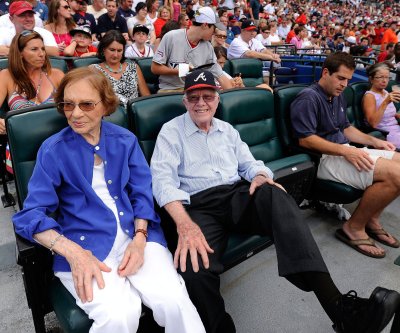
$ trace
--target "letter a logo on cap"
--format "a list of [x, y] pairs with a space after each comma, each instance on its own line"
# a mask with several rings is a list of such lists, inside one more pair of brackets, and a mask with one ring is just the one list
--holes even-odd
[[207, 80], [205, 76], [203, 71], [202, 74], [201, 72], [195, 80], [194, 78], [194, 82], [196, 82], [200, 79], [202, 79], [205, 83]]

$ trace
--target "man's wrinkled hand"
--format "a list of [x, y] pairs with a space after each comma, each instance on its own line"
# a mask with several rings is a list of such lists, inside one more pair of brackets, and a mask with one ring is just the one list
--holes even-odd
[[178, 243], [177, 248], [174, 255], [174, 264], [177, 269], [179, 265], [181, 271], [184, 272], [186, 271], [186, 263], [188, 252], [190, 255], [191, 261], [194, 273], [199, 271], [198, 254], [200, 254], [204, 266], [207, 270], [209, 268], [209, 264], [208, 253], [212, 253], [214, 252], [210, 247], [203, 234], [199, 226], [192, 221], [188, 221], [183, 223], [182, 223], [177, 226], [178, 238]]

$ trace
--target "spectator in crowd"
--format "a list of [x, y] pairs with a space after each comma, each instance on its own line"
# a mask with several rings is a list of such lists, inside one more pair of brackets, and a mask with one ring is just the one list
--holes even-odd
[[[136, 16], [128, 19], [127, 24], [128, 30], [130, 34], [133, 30], [134, 26], [138, 24], [144, 25], [149, 29], [148, 44], [153, 45], [156, 38], [153, 24], [147, 17], [147, 10], [146, 3], [142, 2], [139, 2], [136, 7], [135, 12], [136, 10]], [[134, 36], [130, 36], [131, 38]]]
[[136, 13], [132, 10], [133, 0], [122, 0], [118, 9], [117, 14], [118, 16], [122, 16], [123, 18], [127, 19], [136, 15]]
[[[2, 105], [6, 99], [10, 110], [14, 110], [26, 108], [47, 103], [54, 103], [53, 94], [56, 90], [64, 74], [62, 71], [52, 68], [44, 47], [43, 39], [40, 34], [34, 31], [24, 31], [20, 34], [17, 34], [13, 39], [10, 47], [8, 68], [0, 71], [0, 101]], [[4, 119], [0, 119], [0, 135], [6, 132]]]
[[[40, 147], [23, 210], [14, 215], [13, 220], [17, 233], [32, 242], [40, 244], [51, 251], [55, 256], [53, 267], [55, 275], [75, 299], [77, 304], [91, 319], [90, 333], [108, 332], [129, 333], [137, 332], [142, 310], [142, 301], [152, 310], [155, 321], [168, 332], [184, 333], [188, 332], [205, 333], [203, 325], [195, 308], [189, 298], [185, 287], [175, 269], [160, 224], [160, 219], [154, 210], [151, 185], [151, 174], [136, 137], [126, 129], [102, 120], [117, 110], [118, 101], [108, 80], [99, 72], [90, 68], [79, 68], [69, 72], [61, 83], [55, 98], [59, 112], [65, 116], [69, 126], [47, 139]], [[49, 217], [46, 213], [58, 211]]]
[[386, 45], [391, 42], [395, 44], [398, 42], [398, 37], [397, 39], [396, 31], [397, 21], [391, 21], [390, 24], [389, 28], [384, 32], [382, 39], [381, 47], [381, 51], [383, 51], [386, 49]]
[[394, 104], [400, 102], [400, 91], [392, 91], [390, 94], [386, 89], [390, 79], [390, 71], [388, 65], [384, 63], [377, 63], [367, 68], [367, 72], [370, 84], [370, 89], [366, 92], [362, 101], [362, 105], [365, 118], [368, 125], [374, 128], [380, 129], [389, 133], [386, 137], [386, 140], [394, 144], [396, 148], [400, 148], [400, 127], [397, 119], [400, 118]]
[[[184, 279], [192, 301], [196, 307], [208, 333], [232, 333], [236, 331], [232, 318], [226, 311], [224, 301], [220, 291], [220, 275], [223, 270], [221, 258], [226, 247], [228, 231], [235, 230], [248, 234], [267, 234], [273, 236], [277, 253], [279, 274], [302, 290], [314, 292], [321, 305], [334, 324], [335, 330], [346, 333], [364, 332], [368, 329], [376, 332], [387, 325], [400, 303], [400, 296], [397, 292], [377, 287], [368, 301], [358, 298], [353, 290], [343, 296], [332, 279], [312, 235], [295, 202], [286, 192], [281, 185], [273, 181], [273, 173], [260, 161], [256, 161], [236, 130], [229, 124], [214, 117], [220, 100], [214, 78], [210, 72], [199, 70], [188, 75], [185, 81], [185, 92], [183, 100], [187, 112], [165, 124], [158, 135], [151, 163], [151, 171], [153, 179], [153, 194], [159, 206], [163, 208], [163, 219], [170, 219], [176, 226], [168, 242], [175, 249], [175, 264]], [[370, 313], [381, 314], [376, 316], [367, 315]]]
[[254, 23], [257, 27], [258, 25], [258, 24], [260, 16], [259, 17], [260, 11], [260, 4], [259, 0], [250, 0], [249, 3], [249, 12], [250, 18]]
[[89, 26], [77, 26], [70, 31], [71, 36], [73, 37], [70, 44], [64, 49], [64, 55], [74, 57], [86, 57], [95, 56], [97, 53], [97, 48], [92, 45], [91, 32]]
[[183, 13], [181, 14], [180, 14], [177, 21], [181, 29], [188, 29], [190, 24], [191, 23], [189, 18], [187, 14]]
[[155, 31], [156, 38], [158, 38], [160, 36], [162, 27], [166, 24], [166, 22], [170, 20], [171, 18], [171, 13], [168, 7], [164, 6], [160, 6], [158, 10], [158, 16], [154, 23], [153, 23]]
[[394, 54], [394, 50], [395, 44], [393, 43], [388, 43], [386, 47], [386, 50], [378, 54], [377, 61], [380, 62], [384, 62]]
[[375, 22], [375, 35], [372, 41], [372, 45], [377, 49], [379, 49], [382, 43], [382, 40], [385, 29], [383, 27], [383, 21], [381, 20], [379, 20]]
[[290, 22], [287, 18], [283, 18], [281, 22], [278, 27], [278, 34], [279, 36], [282, 40], [286, 40], [286, 38], [288, 34], [291, 29], [291, 25], [289, 24]]
[[92, 5], [89, 5], [86, 12], [93, 15], [97, 23], [98, 18], [102, 15], [106, 13], [107, 13], [107, 9], [105, 7], [105, 2], [102, 0], [92, 0]]
[[288, 33], [286, 37], [286, 43], [289, 44], [292, 39], [292, 38], [296, 36], [295, 30], [293, 30], [300, 27], [300, 25], [296, 23], [292, 25], [292, 28]]
[[[400, 170], [397, 166], [400, 159], [400, 155], [394, 152], [395, 146], [391, 143], [363, 133], [350, 125], [346, 115], [346, 100], [343, 92], [347, 84], [351, 80], [355, 67], [355, 63], [353, 57], [346, 53], [338, 52], [327, 57], [323, 65], [321, 79], [310, 87], [303, 90], [291, 104], [291, 122], [294, 134], [298, 141], [300, 146], [323, 154], [319, 163], [317, 177], [321, 179], [336, 181], [365, 191], [357, 207], [351, 216], [335, 234], [337, 238], [360, 253], [373, 258], [384, 258], [385, 250], [374, 242], [372, 238], [388, 246], [399, 247], [398, 240], [384, 230], [379, 220], [379, 216], [387, 205], [400, 194]], [[376, 148], [374, 149], [359, 148], [349, 145], [349, 141]]]
[[93, 15], [83, 11], [82, 8], [85, 2], [82, 0], [70, 0], [69, 5], [70, 3], [71, 11], [72, 15], [75, 22], [78, 26], [84, 26], [84, 25], [89, 27], [92, 33], [92, 41], [97, 41], [96, 33], [97, 33], [96, 27], [97, 29], [96, 21]]
[[133, 43], [125, 48], [125, 57], [131, 59], [145, 57], [153, 57], [154, 53], [152, 48], [146, 43], [148, 38], [149, 30], [146, 26], [138, 24], [133, 29], [132, 35]]
[[179, 16], [181, 15], [182, 11], [182, 7], [179, 1], [180, 0], [173, 0], [172, 7], [172, 19], [177, 22], [179, 22]]
[[[8, 13], [1, 16], [0, 17], [0, 28], [7, 28], [14, 31], [15, 29], [13, 24], [11, 20], [10, 21], [10, 17], [9, 13]], [[36, 12], [35, 11], [34, 20], [35, 18], [35, 22], [34, 26], [36, 27], [43, 28], [44, 26], [43, 22], [40, 18]], [[26, 1], [32, 5], [31, 0], [28, 0], [30, 1]]]
[[234, 39], [230, 45], [228, 49], [228, 59], [243, 58], [255, 58], [263, 60], [268, 60], [277, 63], [281, 62], [279, 55], [274, 53], [263, 46], [257, 39], [253, 38], [253, 34], [256, 29], [254, 22], [247, 20], [242, 23], [242, 28], [239, 37]]
[[9, 18], [15, 28], [12, 30], [8, 28], [0, 28], [0, 56], [7, 56], [9, 53], [9, 47], [14, 36], [20, 33], [24, 30], [33, 30], [41, 35], [45, 46], [47, 56], [55, 56], [59, 55], [59, 50], [53, 34], [45, 29], [41, 28], [35, 26], [34, 12], [30, 3], [26, 1], [14, 1], [9, 8]]
[[98, 49], [98, 57], [102, 62], [98, 64], [89, 65], [98, 70], [108, 78], [112, 85], [114, 91], [118, 97], [122, 105], [126, 106], [129, 100], [133, 99], [139, 96], [145, 96], [150, 95], [150, 92], [144, 78], [142, 72], [135, 62], [125, 62], [124, 52], [126, 44], [126, 40], [118, 30], [110, 30], [104, 35], [99, 44]]
[[267, 46], [271, 45], [270, 38], [269, 40], [270, 34], [270, 28], [271, 27], [267, 26], [260, 29], [260, 33], [256, 36], [256, 39], [261, 42], [263, 46]]
[[214, 47], [219, 46], [223, 47], [226, 51], [229, 46], [226, 42], [227, 36], [227, 32], [220, 27], [222, 29], [216, 28], [213, 36], [212, 43]]
[[299, 27], [294, 29], [295, 36], [290, 40], [290, 44], [291, 44], [295, 45], [296, 49], [302, 49], [303, 47], [303, 41], [307, 34], [307, 30], [303, 27]]
[[232, 87], [230, 81], [223, 75], [221, 67], [217, 63], [214, 51], [210, 42], [215, 30], [216, 16], [213, 10], [209, 7], [202, 7], [196, 12], [195, 19], [192, 26], [187, 30], [182, 29], [171, 31], [164, 36], [153, 58], [151, 69], [154, 74], [159, 76], [159, 80], [160, 92], [183, 91], [184, 81], [181, 79], [188, 73], [191, 68], [196, 68], [200, 66], [209, 65], [211, 71], [220, 84], [223, 89], [228, 89]]
[[107, 13], [100, 16], [98, 20], [98, 25], [97, 32], [102, 38], [106, 32], [112, 30], [117, 30], [121, 32], [121, 33], [128, 42], [129, 39], [127, 23], [124, 17], [117, 15], [118, 9], [117, 0], [106, 0], [106, 5]]
[[67, 1], [63, 0], [54, 0], [50, 2], [48, 23], [46, 24], [44, 28], [52, 33], [58, 46], [59, 54], [62, 55], [64, 50], [71, 42], [72, 36], [71, 38], [70, 32], [76, 25], [71, 15], [70, 7]]
[[9, 3], [10, 2], [2, 0], [4, 1], [0, 1], [0, 16], [2, 16], [8, 14], [9, 10]]
[[271, 46], [272, 45], [280, 45], [284, 44], [284, 43], [280, 37], [277, 32], [277, 26], [276, 22], [271, 22], [268, 26], [267, 24], [267, 28], [269, 28], [270, 34], [268, 39]]
[[195, 13], [193, 9], [193, 5], [192, 0], [187, 0], [186, 4], [186, 8], [185, 11], [188, 16], [190, 20], [193, 20]]
[[159, 1], [157, 0], [146, 0], [147, 16], [147, 18], [153, 25], [156, 20], [158, 16]]
[[47, 22], [48, 18], [49, 10], [46, 4], [41, 2], [42, 1], [35, 0], [31, 0], [30, 3], [32, 4], [33, 8], [33, 9], [38, 16], [44, 23]]
[[[181, 29], [178, 23], [172, 20], [171, 20], [165, 24], [161, 30], [161, 35], [160, 33], [159, 39], [158, 37], [153, 45], [154, 51], [155, 53], [162, 39], [165, 35], [167, 33], [170, 31], [174, 30]], [[186, 15], [185, 13], [184, 15]]]

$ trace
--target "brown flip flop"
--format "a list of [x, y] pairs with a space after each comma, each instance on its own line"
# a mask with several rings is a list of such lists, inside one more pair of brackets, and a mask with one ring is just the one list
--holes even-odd
[[[375, 240], [387, 246], [395, 248], [399, 248], [400, 247], [400, 243], [399, 240], [392, 235], [391, 235], [385, 230], [383, 228], [379, 229], [375, 229], [365, 228], [366, 232], [368, 235], [369, 236]], [[392, 237], [395, 241], [394, 243], [390, 243], [386, 241], [379, 238], [379, 235], [384, 235], [388, 237]]]
[[373, 254], [367, 251], [363, 250], [358, 246], [362, 245], [366, 245], [376, 247], [374, 240], [370, 238], [364, 239], [351, 240], [344, 232], [342, 229], [337, 229], [334, 236], [343, 242], [357, 251], [367, 256], [374, 258], [384, 258], [386, 254], [385, 253], [378, 255], [380, 254]]

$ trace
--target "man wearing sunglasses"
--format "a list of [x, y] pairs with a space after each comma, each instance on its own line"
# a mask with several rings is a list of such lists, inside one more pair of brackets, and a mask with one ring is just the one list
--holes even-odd
[[[165, 227], [175, 222], [177, 233], [169, 235], [168, 243], [176, 248], [174, 262], [185, 281], [189, 295], [199, 314], [208, 333], [235, 333], [236, 329], [231, 316], [226, 312], [223, 298], [220, 292], [220, 275], [223, 271], [221, 257], [226, 247], [228, 230], [251, 234], [264, 234], [273, 235], [278, 261], [279, 274], [303, 291], [313, 291], [324, 310], [333, 322], [337, 332], [348, 333], [378, 332], [387, 325], [400, 302], [400, 295], [395, 291], [377, 287], [369, 300], [357, 298], [355, 291], [342, 295], [332, 280], [313, 237], [296, 204], [281, 185], [273, 181], [273, 172], [260, 161], [255, 160], [248, 147], [241, 139], [237, 131], [228, 123], [214, 118], [219, 102], [219, 97], [213, 76], [210, 72], [198, 70], [187, 75], [183, 100], [187, 112], [164, 124], [157, 139], [151, 162], [151, 169], [153, 180], [153, 193], [158, 205], [168, 213], [163, 218]], [[173, 222], [169, 223], [164, 221], [172, 218]]]
[[13, 29], [5, 28], [0, 28], [0, 56], [8, 56], [9, 51], [9, 47], [14, 36], [25, 30], [33, 30], [37, 32], [42, 36], [47, 54], [49, 56], [58, 56], [59, 54], [58, 46], [52, 33], [44, 29], [35, 26], [35, 13], [31, 4], [26, 1], [14, 1], [9, 8], [9, 18], [13, 25]]
[[153, 58], [151, 70], [155, 75], [159, 75], [159, 80], [160, 92], [176, 92], [183, 91], [184, 83], [184, 78], [191, 69], [209, 65], [208, 68], [220, 84], [223, 89], [233, 88], [231, 82], [223, 73], [221, 67], [217, 64], [217, 60], [210, 41], [215, 31], [215, 26], [217, 22], [215, 12], [209, 7], [202, 7], [196, 11], [194, 23], [188, 30], [184, 29], [173, 30], [167, 33], [163, 38]]

